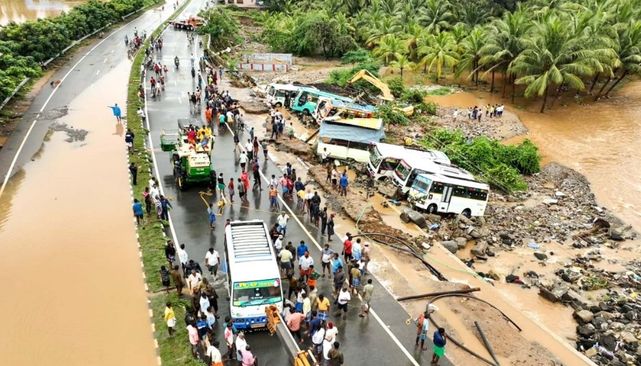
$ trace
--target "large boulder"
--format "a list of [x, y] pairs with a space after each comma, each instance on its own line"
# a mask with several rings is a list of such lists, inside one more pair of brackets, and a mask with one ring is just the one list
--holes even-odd
[[486, 253], [488, 249], [488, 245], [487, 242], [480, 240], [481, 241], [477, 241], [474, 247], [471, 251], [472, 254], [478, 257], [485, 257]]
[[404, 210], [403, 214], [405, 214], [409, 220], [410, 221], [414, 223], [421, 228], [423, 228], [427, 227], [427, 222], [423, 216], [422, 214], [417, 211], [409, 209], [405, 209], [407, 210]]
[[549, 287], [543, 287], [543, 286], [539, 288], [539, 295], [552, 302], [560, 302], [565, 294], [569, 291], [569, 286], [562, 284], [556, 284]]
[[594, 317], [594, 315], [591, 311], [583, 309], [585, 310], [575, 311], [573, 315], [575, 319], [576, 319], [581, 323], [583, 324], [588, 323], [592, 321]]
[[458, 245], [457, 241], [453, 240], [448, 240], [450, 241], [445, 241], [441, 242], [441, 246], [442, 244], [446, 249], [452, 253], [456, 253], [458, 249]]
[[458, 248], [458, 249], [462, 249], [466, 246], [467, 242], [467, 239], [464, 237], [457, 237], [453, 239], [457, 242]]

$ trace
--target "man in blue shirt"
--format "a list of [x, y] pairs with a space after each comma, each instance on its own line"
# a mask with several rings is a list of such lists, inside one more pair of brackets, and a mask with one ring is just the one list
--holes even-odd
[[347, 193], [348, 179], [346, 172], [342, 172], [344, 173], [342, 174], [339, 181], [340, 195], [346, 196]]
[[437, 365], [440, 358], [444, 356], [445, 352], [446, 339], [447, 339], [444, 328], [439, 328], [435, 332], [433, 338], [434, 347], [434, 351], [432, 359], [432, 365]]
[[132, 207], [133, 209], [134, 216], [136, 217], [136, 221], [139, 226], [140, 224], [143, 219], [143, 217], [144, 213], [142, 204], [136, 199], [134, 199], [134, 202]]
[[298, 247], [297, 248], [297, 257], [299, 258], [303, 257], [306, 252], [308, 252], [308, 248], [304, 241], [302, 240], [301, 240]]
[[118, 105], [116, 102], [114, 106], [107, 106], [112, 109], [113, 114], [116, 118], [119, 123], [121, 122], [121, 118], [122, 114], [121, 109]]

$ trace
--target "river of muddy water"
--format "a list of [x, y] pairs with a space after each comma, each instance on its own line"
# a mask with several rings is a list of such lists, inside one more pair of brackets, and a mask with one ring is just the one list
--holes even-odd
[[[612, 98], [582, 105], [570, 102], [566, 105], [558, 105], [542, 114], [537, 112], [539, 105], [532, 102], [527, 108], [516, 108], [506, 103], [506, 108], [517, 114], [529, 131], [526, 137], [530, 139], [539, 147], [544, 162], [555, 161], [578, 171], [588, 178], [599, 203], [638, 230], [641, 230], [641, 163], [637, 146], [641, 139], [641, 81], [632, 81], [616, 92]], [[489, 103], [505, 103], [498, 93], [493, 95], [483, 92], [462, 92], [431, 99], [442, 105], [468, 108], [475, 105], [484, 106]]]
[[69, 105], [68, 114], [58, 119], [54, 130], [40, 152], [10, 182], [0, 200], [0, 240], [2, 251], [0, 258], [0, 280], [4, 285], [0, 311], [4, 315], [0, 335], [0, 353], [3, 365], [155, 365], [156, 358], [132, 215], [123, 126], [117, 126], [108, 106], [116, 102], [125, 105], [129, 62], [123, 62], [83, 92]]
[[0, 25], [5, 25], [11, 22], [22, 23], [28, 20], [34, 20], [40, 18], [52, 17], [58, 15], [64, 11], [68, 11], [73, 7], [85, 2], [85, 0], [0, 0]]

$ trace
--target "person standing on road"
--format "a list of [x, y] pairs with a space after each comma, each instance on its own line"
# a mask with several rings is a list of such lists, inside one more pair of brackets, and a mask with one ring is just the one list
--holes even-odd
[[329, 299], [326, 297], [322, 293], [318, 295], [318, 297], [316, 301], [316, 307], [319, 319], [323, 321], [327, 320], [331, 305]]
[[160, 196], [161, 208], [161, 219], [167, 221], [168, 219], [168, 214], [169, 210], [173, 208], [171, 204], [168, 199], [162, 195]]
[[345, 262], [348, 263], [352, 260], [352, 236], [350, 232], [346, 233], [346, 238], [343, 243], [343, 249], [342, 253], [344, 257]]
[[296, 250], [296, 254], [298, 259], [302, 258], [305, 254], [305, 253], [309, 251], [309, 249], [304, 241], [305, 240], [301, 240]]
[[185, 285], [184, 276], [180, 273], [180, 269], [178, 265], [174, 265], [170, 271], [170, 275], [176, 288], [177, 293], [179, 297], [182, 295], [182, 291]]
[[135, 187], [137, 184], [137, 178], [138, 168], [132, 161], [129, 166], [129, 171], [131, 175], [132, 179], [132, 183]]
[[212, 230], [215, 228], [216, 218], [216, 209], [214, 206], [214, 202], [210, 203], [208, 208], [207, 209], [209, 225], [210, 225], [210, 229]]
[[282, 248], [279, 252], [278, 255], [280, 262], [281, 267], [285, 275], [288, 276], [293, 273], [292, 261], [293, 257], [293, 256], [290, 250], [286, 248]]
[[329, 217], [327, 223], [327, 233], [328, 239], [327, 239], [330, 243], [332, 240], [332, 235], [334, 235], [334, 220], [335, 214], [331, 213]]
[[279, 226], [279, 231], [284, 237], [286, 234], [287, 228], [287, 224], [290, 217], [283, 211], [282, 210], [280, 214], [277, 218], [277, 222]]
[[262, 187], [260, 173], [260, 167], [258, 163], [258, 159], [254, 159], [254, 161], [252, 167], [254, 181], [253, 188], [254, 190], [257, 186], [261, 192], [262, 191]]
[[202, 280], [202, 277], [200, 273], [193, 269], [192, 269], [190, 274], [187, 279], [187, 281], [188, 287], [192, 296], [193, 296], [196, 291], [199, 287]]
[[137, 225], [139, 225], [143, 222], [144, 214], [143, 208], [141, 203], [137, 200], [139, 199], [134, 199], [134, 202], [132, 206], [134, 217], [135, 215]]
[[272, 185], [270, 185], [269, 188], [269, 195], [270, 205], [270, 209], [278, 209], [278, 205], [277, 200], [278, 192], [276, 188]]
[[237, 178], [237, 182], [238, 190], [239, 197], [241, 201], [241, 204], [246, 201], [246, 187], [244, 183], [241, 179], [242, 178]]
[[331, 260], [333, 256], [334, 252], [329, 246], [329, 244], [325, 244], [325, 245], [321, 253], [322, 275], [323, 279], [326, 275], [326, 271], [330, 276], [332, 274], [330, 267]]
[[339, 349], [340, 345], [341, 344], [337, 341], [333, 343], [333, 347], [331, 349], [328, 353], [329, 363], [330, 366], [338, 366], [343, 365], [344, 361], [344, 357], [342, 353]]
[[327, 227], [328, 218], [327, 207], [325, 206], [320, 212], [319, 214], [321, 226], [321, 230], [320, 232], [321, 236], [323, 236]]
[[169, 272], [164, 265], [161, 265], [160, 270], [161, 283], [165, 288], [168, 295], [169, 293], [169, 288], [171, 283], [170, 280], [170, 274]]
[[371, 259], [370, 255], [371, 251], [370, 246], [368, 242], [365, 242], [364, 245], [362, 253], [363, 271], [363, 275], [367, 275], [368, 273], [368, 265]]
[[167, 301], [164, 311], [164, 319], [166, 323], [168, 330], [169, 336], [172, 336], [175, 331], [176, 321], [176, 319], [174, 311], [171, 303]]
[[[421, 349], [424, 349], [424, 345], [427, 334], [427, 330], [429, 329], [429, 314], [426, 310], [418, 316], [415, 322], [417, 329], [417, 334], [415, 342], [415, 347], [419, 347], [419, 340]], [[428, 325], [425, 325], [426, 322]]]
[[335, 302], [333, 303], [337, 304], [338, 295], [340, 290], [343, 286], [345, 281], [345, 275], [342, 267], [338, 267], [334, 274], [333, 280], [334, 288], [333, 294], [336, 298]]
[[247, 154], [245, 150], [241, 150], [240, 156], [239, 157], [239, 161], [241, 168], [242, 171], [245, 171], [248, 160], [248, 158]]
[[144, 191], [143, 192], [143, 197], [145, 205], [145, 207], [147, 215], [150, 215], [152, 208], [152, 203], [153, 205], [151, 194], [149, 188], [150, 187], [145, 187]]
[[369, 314], [370, 305], [374, 288], [372, 283], [372, 279], [368, 279], [367, 284], [363, 287], [362, 294], [361, 312], [358, 317], [364, 317]]
[[432, 359], [432, 365], [438, 365], [439, 359], [445, 355], [445, 346], [447, 342], [447, 335], [446, 337], [445, 329], [441, 327], [434, 333], [433, 338], [433, 342], [434, 344], [433, 349], [434, 351]]
[[176, 255], [176, 249], [171, 239], [168, 239], [166, 243], [164, 250], [165, 256], [170, 265], [174, 262]]
[[305, 314], [298, 312], [294, 312], [289, 315], [285, 320], [288, 328], [296, 337], [299, 341], [301, 344], [303, 341], [301, 326], [305, 318]]
[[220, 262], [220, 257], [218, 251], [217, 251], [212, 247], [210, 247], [205, 256], [205, 262], [206, 266], [210, 272], [210, 273], [214, 278], [216, 277]]
[[235, 341], [235, 347], [237, 354], [236, 354], [238, 362], [242, 362], [243, 358], [243, 354], [247, 346], [247, 341], [246, 343], [244, 332], [240, 331], [238, 334]]
[[336, 326], [330, 321], [329, 321], [326, 328], [325, 337], [323, 347], [323, 357], [325, 360], [326, 365], [329, 360], [329, 353], [333, 346], [338, 334], [338, 330]]
[[342, 289], [341, 289], [339, 295], [338, 293], [337, 301], [339, 313], [342, 311], [342, 315], [343, 319], [346, 319], [346, 317], [348, 309], [348, 304], [351, 299], [351, 295], [349, 290], [348, 289], [347, 285], [343, 285]]
[[118, 123], [121, 123], [122, 121], [122, 113], [121, 108], [117, 105], [119, 104], [115, 103], [114, 106], [109, 106], [107, 107], [112, 109], [112, 112]]
[[[303, 281], [307, 281], [307, 280], [311, 274], [311, 272], [313, 268], [314, 262], [313, 257], [309, 256], [309, 251], [306, 250], [303, 256], [299, 258], [299, 269], [300, 277]], [[303, 244], [300, 245], [304, 245], [304, 242]]]
[[192, 356], [195, 358], [197, 357], [197, 353], [199, 341], [198, 331], [194, 324], [188, 324], [187, 328], [188, 336], [191, 347]]
[[234, 202], [234, 198], [235, 190], [233, 178], [230, 178], [227, 186], [229, 195], [230, 197], [230, 203], [232, 203]]
[[225, 193], [225, 185], [223, 173], [220, 173], [217, 179], [217, 187], [220, 193], [221, 197], [223, 197]]
[[207, 344], [206, 355], [209, 359], [211, 362], [210, 366], [223, 366], [222, 357], [220, 350], [218, 349], [219, 345], [219, 342], [215, 341], [211, 344], [208, 340]]

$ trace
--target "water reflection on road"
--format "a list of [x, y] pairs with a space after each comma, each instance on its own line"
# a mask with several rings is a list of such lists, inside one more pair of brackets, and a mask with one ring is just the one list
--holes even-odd
[[[69, 114], [55, 122], [67, 124], [65, 128], [59, 127], [44, 144], [42, 153], [17, 174], [0, 200], [0, 240], [2, 251], [0, 258], [0, 280], [4, 285], [0, 313], [5, 314], [0, 340], [0, 354], [4, 365], [30, 365], [44, 363], [55, 365], [153, 365], [156, 361], [131, 211], [126, 164], [126, 153], [122, 137], [114, 132], [115, 121], [106, 105], [126, 99], [126, 83], [130, 63], [123, 62], [79, 95], [69, 106]], [[84, 129], [89, 133], [81, 140], [69, 139], [69, 135]]]
[[22, 23], [28, 20], [32, 20], [40, 18], [55, 16], [64, 11], [68, 11], [73, 7], [87, 1], [85, 0], [0, 0], [0, 25], [4, 25], [11, 22]]

